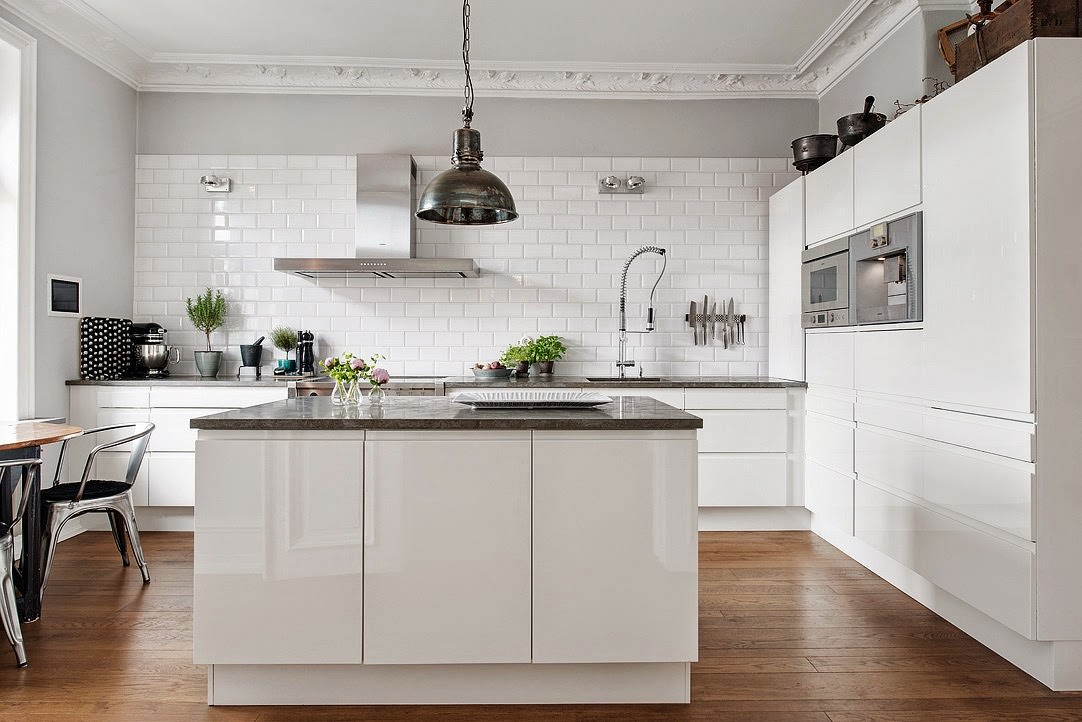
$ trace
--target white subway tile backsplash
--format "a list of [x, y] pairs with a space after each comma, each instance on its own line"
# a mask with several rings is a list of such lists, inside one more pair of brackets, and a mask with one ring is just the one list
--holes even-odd
[[[184, 300], [208, 286], [223, 288], [231, 302], [229, 322], [212, 340], [227, 352], [225, 374], [240, 361], [237, 346], [282, 324], [315, 331], [318, 357], [349, 349], [362, 354], [383, 353], [393, 374], [462, 374], [475, 361], [489, 361], [524, 334], [559, 333], [570, 347], [557, 372], [571, 374], [610, 374], [615, 359], [619, 276], [628, 255], [642, 244], [668, 248], [666, 272], [656, 292], [657, 333], [632, 338], [631, 353], [650, 374], [757, 374], [766, 373], [767, 197], [794, 177], [786, 158], [490, 157], [484, 163], [510, 185], [522, 218], [498, 227], [453, 229], [418, 222], [417, 253], [421, 257], [460, 256], [475, 258], [484, 272], [480, 279], [341, 279], [312, 281], [272, 271], [274, 256], [352, 256], [356, 160], [354, 156], [250, 155], [141, 155], [137, 157], [135, 319], [154, 320], [171, 329], [171, 342], [185, 349], [178, 372], [193, 372], [190, 352], [203, 341], [186, 320]], [[705, 294], [719, 301], [734, 296], [738, 311], [749, 314], [746, 347], [694, 347], [684, 319], [688, 302]], [[661, 262], [647, 255], [630, 267], [628, 317], [631, 328], [643, 326], [646, 302]], [[611, 173], [644, 175], [648, 189], [643, 196], [607, 196], [597, 193], [598, 179]], [[199, 175], [213, 171], [235, 180], [232, 194], [209, 198], [198, 185]], [[447, 167], [445, 156], [416, 157], [421, 185]]]

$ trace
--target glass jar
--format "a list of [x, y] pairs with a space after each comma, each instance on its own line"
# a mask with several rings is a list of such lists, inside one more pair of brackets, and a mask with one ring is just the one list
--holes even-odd
[[334, 388], [331, 394], [331, 399], [333, 404], [341, 406], [355, 406], [359, 404], [360, 391], [356, 380], [350, 381], [344, 381], [336, 378]]

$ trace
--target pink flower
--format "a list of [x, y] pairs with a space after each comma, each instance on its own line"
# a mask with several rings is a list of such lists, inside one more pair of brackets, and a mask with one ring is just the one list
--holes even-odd
[[363, 370], [366, 366], [365, 362], [359, 358], [352, 358], [350, 361], [350, 365], [353, 369], [358, 370]]
[[387, 370], [380, 368], [376, 368], [371, 373], [371, 378], [376, 384], [382, 385], [390, 381], [390, 376]]
[[323, 366], [328, 369], [334, 367], [338, 362], [337, 358], [333, 357], [327, 357], [323, 362]]

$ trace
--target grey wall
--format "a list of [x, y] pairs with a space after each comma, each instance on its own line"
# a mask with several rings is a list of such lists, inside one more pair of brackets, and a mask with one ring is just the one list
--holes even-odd
[[54, 273], [83, 278], [83, 315], [131, 317], [133, 305], [134, 254], [134, 167], [136, 128], [136, 91], [36, 30], [0, 10], [0, 16], [38, 39], [35, 280], [36, 294], [35, 352], [36, 380], [34, 413], [39, 416], [68, 415], [66, 379], [78, 377], [78, 319], [47, 316], [47, 274]]
[[[150, 154], [302, 154], [411, 153], [417, 155], [450, 155], [451, 132], [459, 123], [461, 99], [421, 97], [178, 93], [139, 93], [139, 152]], [[774, 157], [788, 155], [791, 139], [813, 132], [817, 121], [816, 100], [588, 100], [479, 98], [475, 105], [475, 127], [481, 131], [484, 149], [489, 155], [564, 156]]]
[[866, 95], [873, 95], [876, 99], [875, 109], [892, 119], [896, 110], [894, 100], [911, 103], [930, 89], [931, 84], [922, 83], [923, 77], [934, 77], [948, 82], [954, 80], [939, 53], [935, 34], [937, 29], [957, 19], [959, 15], [953, 12], [936, 11], [915, 15], [864, 59], [821, 98], [819, 106], [819, 132], [836, 133], [836, 120], [843, 115], [860, 112]]

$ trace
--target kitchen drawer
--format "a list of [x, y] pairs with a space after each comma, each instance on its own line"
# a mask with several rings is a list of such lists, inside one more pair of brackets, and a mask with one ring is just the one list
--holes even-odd
[[96, 400], [98, 408], [149, 408], [150, 386], [103, 386], [97, 388]]
[[700, 507], [787, 506], [792, 505], [789, 491], [788, 462], [785, 454], [731, 454], [699, 453], [698, 458], [698, 482], [699, 496], [698, 503]]
[[648, 397], [680, 409], [684, 409], [684, 392], [682, 388], [598, 387], [587, 385], [580, 390], [587, 392], [592, 392], [612, 397], [620, 396], [641, 397]]
[[193, 507], [195, 502], [195, 453], [169, 452], [154, 452], [150, 454], [150, 469], [148, 502], [150, 506], [180, 506]]
[[809, 387], [813, 385], [821, 385], [850, 390], [854, 389], [854, 332], [808, 332], [806, 336], [806, 376]]
[[858, 480], [855, 484], [855, 536], [952, 594], [1029, 639], [1034, 639], [1034, 601], [1033, 596], [1034, 554], [1031, 545], [1020, 545], [986, 533]]
[[817, 388], [810, 388], [806, 396], [806, 411], [842, 420], [854, 421], [854, 413], [855, 395], [850, 392], [834, 393], [830, 389]]
[[815, 413], [807, 413], [805, 421], [805, 452], [806, 458], [843, 474], [853, 475], [854, 441], [854, 424]]
[[889, 431], [858, 426], [856, 434], [856, 470], [859, 479], [904, 492], [929, 503], [1028, 540], [1033, 540], [1032, 505], [1034, 465], [1028, 463]]
[[856, 421], [861, 424], [868, 424], [879, 427], [916, 435], [922, 435], [924, 414], [928, 411], [928, 407], [918, 404], [872, 399], [861, 397], [857, 402], [854, 409], [854, 416]]
[[288, 390], [284, 381], [277, 386], [271, 387], [218, 387], [194, 386], [155, 386], [150, 388], [150, 405], [156, 409], [160, 407], [187, 408], [241, 408], [286, 399]]
[[198, 417], [218, 413], [226, 409], [209, 408], [159, 409], [155, 407], [150, 414], [150, 419], [156, 426], [151, 438], [150, 451], [194, 451], [196, 435], [196, 430], [190, 428], [190, 419]]
[[805, 506], [816, 515], [817, 519], [825, 522], [851, 536], [854, 532], [854, 477], [839, 473], [813, 461], [808, 461], [805, 466]]
[[[130, 454], [125, 452], [103, 451], [96, 458], [91, 478], [116, 481], [124, 481]], [[136, 506], [148, 506], [149, 490], [149, 454], [145, 454], [131, 491], [133, 502]], [[72, 480], [77, 481], [82, 472], [82, 462], [75, 465], [75, 476]]]
[[787, 393], [785, 389], [716, 389], [686, 388], [684, 392], [684, 409], [745, 409], [749, 410], [768, 409], [787, 409]]
[[785, 410], [696, 410], [695, 414], [703, 419], [704, 425], [698, 432], [699, 452], [786, 452], [788, 448], [788, 416]]
[[854, 347], [855, 369], [855, 389], [860, 391], [916, 398], [922, 397], [922, 385], [923, 329], [904, 330], [869, 331], [856, 334]]

